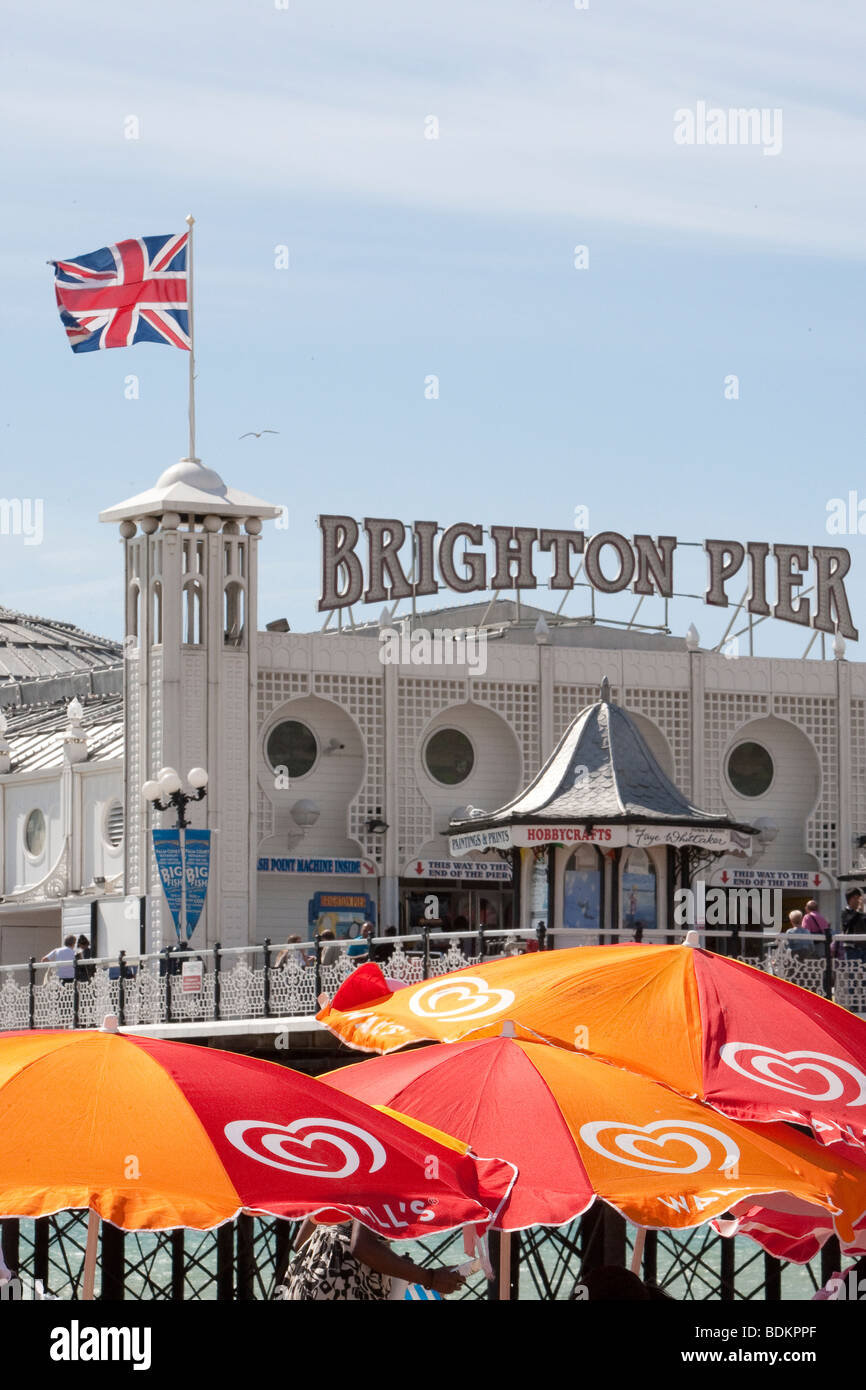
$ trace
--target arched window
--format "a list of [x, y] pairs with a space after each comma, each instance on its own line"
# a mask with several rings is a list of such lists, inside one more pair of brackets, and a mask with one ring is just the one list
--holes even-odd
[[601, 924], [601, 858], [597, 849], [592, 844], [585, 844], [576, 849], [567, 862], [564, 873], [563, 896], [563, 925], [570, 928], [581, 928], [599, 931]]
[[160, 580], [155, 580], [152, 585], [151, 641], [153, 645], [161, 645], [163, 638], [163, 625], [162, 584]]
[[139, 646], [140, 630], [141, 589], [138, 582], [134, 581], [128, 586], [127, 603], [127, 620], [126, 625], [127, 647], [134, 649]]
[[189, 579], [184, 585], [182, 596], [182, 640], [185, 645], [201, 645], [203, 641], [203, 588], [200, 579]]
[[640, 926], [646, 931], [657, 927], [657, 879], [655, 865], [645, 850], [634, 848], [628, 850], [623, 862], [621, 886], [621, 926], [632, 931]]
[[243, 645], [245, 634], [245, 597], [243, 585], [236, 581], [232, 581], [226, 585], [224, 593], [224, 644], [232, 646], [239, 646]]

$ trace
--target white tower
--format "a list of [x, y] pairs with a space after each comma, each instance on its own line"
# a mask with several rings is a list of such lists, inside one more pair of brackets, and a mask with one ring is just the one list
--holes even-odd
[[173, 766], [184, 779], [189, 769], [202, 765], [210, 774], [206, 799], [187, 808], [189, 823], [213, 830], [210, 880], [205, 908], [192, 943], [242, 945], [253, 939], [255, 926], [255, 791], [257, 580], [257, 540], [264, 519], [278, 516], [281, 509], [225, 485], [217, 474], [196, 460], [184, 459], [164, 472], [153, 489], [100, 513], [100, 521], [119, 522], [125, 557], [125, 892], [151, 896], [150, 950], [175, 942], [174, 930], [161, 889], [151, 845], [150, 823], [174, 825], [174, 813], [150, 813], [140, 788], [164, 766]]

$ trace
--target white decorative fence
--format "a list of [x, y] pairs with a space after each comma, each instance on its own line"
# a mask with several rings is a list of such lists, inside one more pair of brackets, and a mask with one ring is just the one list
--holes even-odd
[[[77, 962], [73, 979], [61, 978], [63, 965], [35, 962], [0, 967], [0, 1030], [96, 1027], [111, 1013], [126, 1027], [182, 1022], [302, 1017], [316, 1014], [320, 994], [332, 995], [362, 960], [372, 958], [390, 979], [411, 983], [528, 950], [604, 944], [635, 939], [630, 932], [600, 934], [570, 929], [544, 930], [537, 931], [426, 931], [410, 935], [373, 938], [367, 957], [349, 953], [350, 942], [271, 944], [233, 948], [173, 949], [158, 953]], [[805, 937], [770, 933], [708, 930], [697, 934], [708, 947], [830, 998], [856, 1013], [866, 1014], [866, 937]], [[643, 942], [679, 942], [683, 933], [643, 932]]]

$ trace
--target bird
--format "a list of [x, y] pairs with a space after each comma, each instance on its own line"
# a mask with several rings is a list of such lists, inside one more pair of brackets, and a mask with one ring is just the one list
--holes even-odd
[[265, 433], [277, 434], [280, 432], [268, 429], [263, 430], [258, 432], [252, 431], [247, 432], [238, 437], [241, 439], [252, 436], [259, 438]]

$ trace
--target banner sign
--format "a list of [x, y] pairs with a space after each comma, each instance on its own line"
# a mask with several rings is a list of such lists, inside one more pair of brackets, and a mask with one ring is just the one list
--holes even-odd
[[[623, 591], [669, 599], [675, 594], [674, 555], [679, 543], [672, 535], [635, 534], [631, 539], [612, 530], [586, 535], [583, 531], [458, 522], [443, 529], [436, 521], [415, 521], [411, 531], [397, 518], [365, 518], [367, 574], [360, 556], [360, 525], [349, 515], [321, 515], [318, 520], [322, 535], [322, 589], [318, 610], [329, 611], [362, 603], [382, 604], [414, 596], [435, 596], [442, 586], [462, 594], [492, 590], [530, 590], [545, 581], [553, 591], [575, 587], [574, 556], [583, 556], [580, 582], [606, 595]], [[746, 545], [734, 539], [707, 539], [702, 544], [709, 564], [705, 604], [722, 607], [729, 605], [726, 584], [741, 572], [749, 577], [747, 612], [858, 640], [844, 583], [852, 562], [849, 551], [841, 547], [749, 541]], [[800, 592], [803, 588], [815, 590], [813, 599]]]
[[662, 844], [678, 847], [694, 847], [707, 849], [720, 853], [749, 853], [751, 849], [751, 836], [726, 828], [685, 827], [641, 825], [629, 827], [628, 842], [630, 846], [645, 847]]
[[555, 825], [518, 825], [451, 835], [449, 845], [451, 855], [459, 855], [471, 850], [517, 847], [570, 846], [588, 843], [607, 849], [627, 846], [645, 848], [662, 844], [678, 847], [698, 847], [721, 853], [749, 853], [751, 848], [751, 837], [733, 830], [669, 825], [593, 825], [564, 823]]
[[319, 874], [375, 876], [378, 868], [374, 862], [355, 858], [314, 858], [268, 857], [258, 858], [257, 866], [258, 872], [273, 872], [297, 874]]
[[183, 864], [179, 828], [164, 829], [154, 828], [152, 832], [155, 857], [165, 896], [173, 919], [178, 941], [181, 939], [180, 919], [182, 906]]
[[778, 889], [812, 895], [817, 892], [832, 889], [836, 886], [831, 875], [814, 869], [768, 869], [724, 868], [713, 873], [709, 880], [710, 884], [727, 888], [745, 888]]
[[511, 880], [512, 872], [510, 863], [506, 861], [487, 861], [443, 859], [445, 860], [414, 860], [407, 864], [404, 870], [404, 877], [426, 879], [461, 879], [505, 882]]
[[460, 855], [472, 850], [485, 850], [491, 848], [509, 848], [513, 845], [512, 833], [509, 827], [461, 833], [451, 836], [449, 840], [449, 850], [452, 855]]
[[184, 851], [186, 886], [185, 914], [186, 920], [186, 938], [190, 939], [202, 913], [208, 887], [210, 866], [211, 832], [205, 829], [186, 829]]
[[545, 845], [562, 844], [568, 845], [584, 843], [594, 843], [605, 849], [628, 844], [628, 832], [625, 826], [567, 824], [542, 826], [536, 825], [512, 826], [513, 845], [536, 847]]

